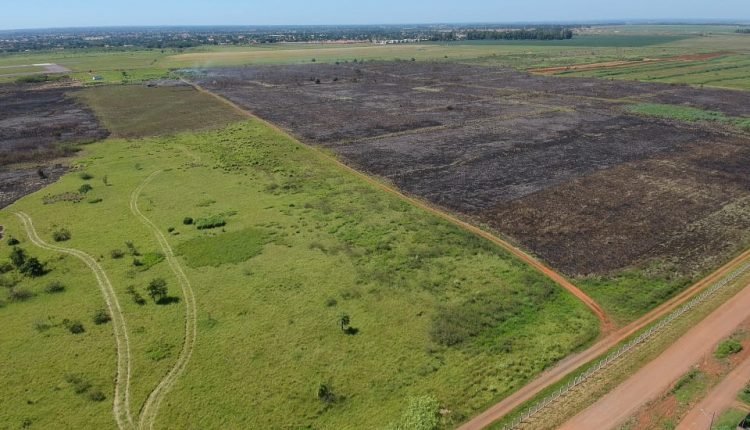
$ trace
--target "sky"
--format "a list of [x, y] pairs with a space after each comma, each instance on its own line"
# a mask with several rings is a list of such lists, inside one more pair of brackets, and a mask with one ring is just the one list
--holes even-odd
[[599, 0], [406, 0], [350, 1], [320, 0], [132, 0], [117, 2], [105, 0], [37, 0], [31, 1], [3, 0], [0, 9], [0, 29], [141, 25], [281, 25], [433, 23], [579, 21], [625, 19], [731, 19], [741, 21], [750, 21], [750, 0], [625, 0], [621, 1]]

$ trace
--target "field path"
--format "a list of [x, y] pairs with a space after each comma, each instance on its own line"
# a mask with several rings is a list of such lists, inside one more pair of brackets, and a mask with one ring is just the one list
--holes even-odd
[[[400, 191], [372, 177], [349, 166], [337, 158], [328, 154], [313, 146], [306, 145], [326, 160], [333, 163], [341, 169], [358, 177], [370, 184], [380, 189], [453, 224], [464, 230], [481, 237], [504, 249], [525, 263], [531, 266], [567, 290], [584, 303], [596, 315], [600, 322], [602, 332], [607, 333], [611, 332], [614, 326], [610, 319], [597, 302], [563, 276], [522, 250], [497, 236], [462, 220], [419, 199], [405, 195]], [[198, 84], [182, 79], [182, 81], [190, 85], [198, 91], [208, 95], [226, 104], [243, 115], [260, 122], [295, 141], [302, 144], [300, 140], [281, 128], [257, 116], [228, 99], [205, 89]]]
[[81, 260], [89, 267], [96, 277], [98, 285], [103, 295], [112, 319], [113, 330], [116, 342], [117, 358], [117, 369], [115, 379], [115, 389], [113, 405], [113, 413], [119, 429], [134, 429], [134, 424], [130, 410], [130, 401], [129, 390], [131, 371], [131, 358], [129, 340], [127, 333], [127, 329], [123, 315], [113, 287], [105, 272], [97, 262], [89, 255], [79, 250], [52, 245], [48, 244], [41, 239], [34, 228], [31, 217], [22, 212], [15, 213], [21, 221], [31, 242], [38, 247], [51, 251], [69, 254]]
[[190, 283], [166, 238], [156, 225], [140, 211], [137, 201], [141, 192], [161, 171], [156, 171], [143, 181], [131, 194], [130, 209], [153, 233], [166, 257], [168, 264], [179, 282], [185, 302], [185, 334], [183, 347], [177, 360], [174, 365], [149, 395], [141, 410], [139, 425], [140, 429], [153, 428], [160, 404], [168, 392], [184, 371], [191, 357], [196, 340], [197, 322], [195, 297]]
[[731, 372], [715, 387], [714, 387], [704, 399], [692, 408], [679, 424], [676, 430], [700, 430], [707, 429], [711, 422], [711, 417], [713, 413], [717, 418], [725, 411], [731, 407], [735, 401], [739, 392], [750, 380], [750, 357], [748, 357], [736, 368]]
[[559, 429], [564, 430], [604, 430], [618, 427], [642, 406], [662, 394], [675, 381], [706, 355], [711, 353], [719, 341], [728, 336], [744, 321], [750, 316], [750, 289], [748, 284], [742, 291], [715, 310], [703, 320], [694, 326], [665, 351], [632, 375], [625, 381], [595, 403], [571, 419]]

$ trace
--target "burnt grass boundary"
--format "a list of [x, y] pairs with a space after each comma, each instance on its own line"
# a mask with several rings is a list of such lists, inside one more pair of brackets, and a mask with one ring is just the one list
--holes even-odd
[[669, 103], [719, 111], [731, 116], [750, 117], [750, 93], [650, 83], [536, 76], [513, 70], [447, 63], [427, 63], [402, 61], [229, 68], [184, 71], [198, 84], [225, 97], [291, 132], [306, 143], [330, 148], [351, 165], [392, 182], [401, 189], [494, 228], [570, 276], [610, 275], [631, 268], [664, 267], [677, 276], [692, 275], [716, 266], [747, 243], [750, 216], [750, 137], [714, 124], [690, 124], [629, 114], [624, 107], [631, 103]]
[[72, 96], [77, 88], [6, 84], [0, 86], [0, 208], [7, 206], [25, 195], [38, 190], [59, 178], [67, 169], [53, 160], [72, 155], [78, 150], [77, 145], [88, 143], [105, 138], [109, 134], [101, 125], [90, 108]]

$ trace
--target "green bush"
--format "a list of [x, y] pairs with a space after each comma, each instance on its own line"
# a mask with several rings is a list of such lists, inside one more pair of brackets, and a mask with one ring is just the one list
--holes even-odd
[[85, 194], [93, 190], [93, 187], [89, 184], [84, 184], [80, 186], [78, 190], [79, 194]]
[[106, 397], [102, 391], [100, 390], [94, 390], [89, 393], [89, 399], [96, 402], [100, 402], [106, 399]]
[[730, 355], [740, 352], [743, 348], [741, 344], [737, 341], [733, 339], [728, 339], [721, 342], [718, 346], [714, 354], [716, 358], [722, 359], [727, 357]]
[[9, 237], [7, 244], [10, 246], [14, 246], [19, 244], [20, 242], [19, 240], [13, 237]]
[[119, 259], [123, 257], [124, 257], [124, 253], [122, 250], [118, 249], [115, 249], [110, 251], [110, 255], [112, 259]]
[[0, 264], [0, 274], [4, 274], [10, 272], [14, 270], [14, 266], [11, 264], [7, 262], [3, 262], [1, 263]]
[[35, 295], [31, 291], [21, 288], [12, 288], [8, 294], [8, 300], [11, 302], [20, 302], [25, 301], [30, 299]]
[[38, 277], [44, 275], [46, 272], [43, 264], [35, 257], [30, 257], [23, 265], [19, 270], [23, 274], [30, 277]]
[[200, 230], [203, 229], [208, 229], [220, 227], [226, 225], [225, 219], [220, 215], [215, 215], [210, 217], [204, 218], [200, 218], [195, 221], [196, 228]]
[[63, 292], [65, 289], [65, 287], [61, 282], [57, 281], [53, 281], [45, 287], [45, 292], [51, 294]]
[[53, 232], [53, 237], [54, 241], [59, 242], [67, 241], [71, 238], [71, 234], [69, 230], [63, 228]]
[[739, 396], [740, 400], [750, 405], [750, 384], [748, 384], [740, 391]]
[[26, 255], [24, 250], [18, 247], [14, 247], [10, 254], [10, 258], [11, 262], [16, 268], [20, 270], [26, 262]]
[[85, 332], [85, 329], [83, 325], [80, 321], [74, 321], [64, 320], [63, 323], [66, 328], [73, 334], [80, 334]]
[[89, 180], [94, 178], [94, 176], [87, 172], [81, 172], [79, 175], [79, 177], [83, 180]]
[[130, 296], [134, 303], [138, 305], [142, 305], [146, 304], [146, 301], [141, 294], [137, 291], [135, 287], [131, 285], [126, 290], [127, 294], [130, 295]]
[[186, 225], [192, 225], [194, 221], [193, 218], [189, 217], [185, 217], [183, 220], [183, 224]]
[[111, 317], [108, 312], [104, 309], [100, 309], [95, 312], [93, 317], [93, 321], [96, 325], [100, 325], [105, 324], [111, 321]]

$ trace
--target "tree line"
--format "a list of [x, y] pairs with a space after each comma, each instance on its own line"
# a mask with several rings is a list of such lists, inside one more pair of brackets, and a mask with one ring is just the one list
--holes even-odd
[[528, 29], [501, 31], [468, 31], [466, 34], [466, 40], [563, 40], [572, 39], [573, 33], [572, 29], [562, 28], [541, 28], [539, 29]]

